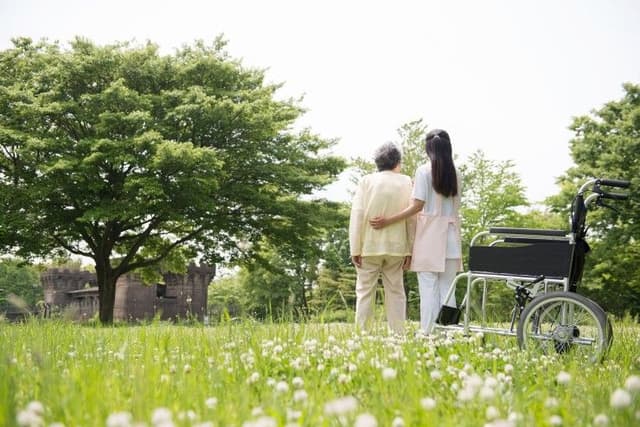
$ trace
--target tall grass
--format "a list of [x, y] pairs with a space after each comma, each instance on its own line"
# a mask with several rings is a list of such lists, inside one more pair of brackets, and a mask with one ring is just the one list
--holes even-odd
[[[432, 338], [417, 338], [411, 330], [405, 337], [389, 336], [382, 330], [367, 334], [356, 332], [351, 324], [284, 324], [229, 323], [211, 327], [162, 324], [105, 327], [80, 325], [59, 321], [31, 321], [17, 325], [0, 324], [0, 426], [30, 425], [101, 426], [145, 425], [150, 426], [341, 426], [345, 425], [372, 426], [539, 426], [640, 425], [640, 364], [639, 327], [629, 319], [615, 325], [615, 341], [606, 361], [596, 365], [564, 356], [526, 355], [518, 349], [513, 338], [477, 334], [469, 337], [442, 334]], [[33, 402], [42, 403], [41, 412]]]

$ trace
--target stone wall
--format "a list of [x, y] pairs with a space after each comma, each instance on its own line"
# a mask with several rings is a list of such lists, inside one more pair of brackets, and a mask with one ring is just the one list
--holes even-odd
[[[114, 309], [114, 320], [133, 320], [150, 319], [156, 316], [163, 320], [172, 320], [193, 317], [202, 320], [206, 312], [208, 287], [215, 274], [215, 268], [207, 265], [198, 266], [191, 264], [185, 274], [164, 273], [164, 284], [146, 285], [134, 274], [122, 275], [116, 283], [116, 293]], [[40, 275], [44, 290], [45, 302], [49, 310], [64, 311], [74, 318], [85, 319], [93, 317], [98, 311], [98, 289], [95, 275], [91, 272], [63, 269], [49, 269]]]

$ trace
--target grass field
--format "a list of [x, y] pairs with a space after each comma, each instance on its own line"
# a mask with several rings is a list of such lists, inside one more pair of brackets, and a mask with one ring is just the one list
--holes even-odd
[[0, 323], [0, 426], [237, 426], [396, 426], [640, 426], [640, 326], [629, 320], [616, 322], [613, 348], [604, 363], [592, 364], [566, 356], [534, 356], [519, 351], [513, 338], [484, 335], [439, 335], [435, 338], [395, 337], [382, 333], [358, 334], [350, 324], [279, 324], [231, 323], [214, 327], [155, 324], [132, 326], [99, 327], [65, 322], [33, 320], [22, 324]]

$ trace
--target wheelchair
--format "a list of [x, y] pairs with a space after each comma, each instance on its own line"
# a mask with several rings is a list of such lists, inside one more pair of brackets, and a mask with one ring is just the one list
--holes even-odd
[[[628, 181], [605, 179], [591, 179], [580, 188], [572, 203], [569, 232], [558, 230], [494, 227], [475, 235], [470, 244], [468, 259], [468, 270], [456, 276], [445, 299], [449, 301], [456, 289], [457, 283], [466, 281], [466, 293], [459, 308], [443, 306], [436, 322], [436, 329], [462, 329], [464, 333], [479, 332], [515, 336], [521, 349], [541, 354], [574, 354], [594, 362], [600, 361], [606, 356], [613, 338], [612, 328], [605, 311], [595, 302], [575, 292], [582, 277], [585, 257], [590, 248], [585, 239], [588, 228], [586, 224], [587, 211], [594, 206], [610, 207], [603, 200], [626, 200], [629, 194], [605, 191], [604, 187], [623, 189], [630, 187]], [[507, 320], [487, 322], [486, 308], [488, 293], [497, 284], [503, 284], [513, 291], [515, 302]], [[472, 294], [478, 299], [480, 295], [480, 307], [472, 311]], [[458, 321], [463, 312], [463, 322]]]

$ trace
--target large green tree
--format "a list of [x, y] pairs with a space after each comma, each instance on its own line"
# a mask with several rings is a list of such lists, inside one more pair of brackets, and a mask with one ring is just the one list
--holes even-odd
[[635, 84], [624, 84], [624, 95], [621, 99], [609, 102], [589, 115], [574, 118], [571, 129], [575, 134], [570, 143], [571, 154], [575, 163], [559, 180], [563, 191], [549, 201], [557, 210], [567, 214], [573, 197], [582, 184], [592, 178], [615, 178], [631, 181], [629, 201], [606, 201], [616, 209], [592, 209], [588, 214], [587, 220], [590, 227], [588, 240], [593, 250], [588, 254], [581, 289], [608, 310], [618, 314], [628, 311], [634, 314], [640, 314], [640, 215], [640, 200], [637, 196], [640, 180], [640, 86]]
[[171, 55], [161, 55], [156, 45], [132, 46], [125, 42], [101, 47], [78, 37], [67, 50], [55, 43], [37, 42], [25, 38], [14, 40], [14, 47], [0, 52], [0, 201], [4, 213], [0, 222], [0, 244], [22, 255], [49, 255], [55, 248], [94, 259], [99, 290], [101, 322], [112, 322], [116, 280], [120, 275], [163, 262], [176, 265], [177, 261], [198, 253], [211, 262], [243, 252], [240, 247], [259, 249], [259, 245], [246, 244], [266, 239], [276, 245], [297, 247], [315, 235], [333, 208], [324, 202], [301, 198], [330, 183], [344, 169], [344, 161], [327, 153], [333, 143], [306, 130], [294, 131], [291, 126], [303, 111], [296, 100], [276, 98], [277, 85], [264, 83], [264, 71], [246, 68], [228, 56], [222, 40], [183, 47]]

